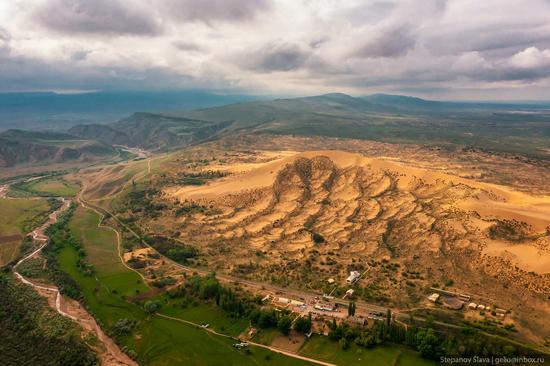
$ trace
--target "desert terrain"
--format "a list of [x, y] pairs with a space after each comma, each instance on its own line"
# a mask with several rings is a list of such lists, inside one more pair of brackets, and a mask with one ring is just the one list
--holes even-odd
[[[415, 154], [400, 153], [389, 156], [380, 153], [386, 146], [365, 146], [379, 150], [377, 154], [353, 153], [340, 150], [315, 150], [299, 152], [291, 137], [279, 142], [291, 142], [282, 150], [218, 150], [218, 145], [193, 149], [164, 158], [147, 182], [159, 190], [148, 199], [161, 207], [152, 215], [122, 212], [150, 235], [167, 238], [199, 250], [194, 265], [230, 275], [281, 285], [328, 292], [327, 278], [335, 278], [337, 286], [335, 295], [343, 291], [349, 271], [358, 270], [364, 277], [356, 287], [356, 295], [367, 301], [405, 308], [423, 305], [426, 288], [437, 285], [488, 299], [494, 307], [509, 309], [518, 328], [526, 328], [526, 338], [539, 344], [550, 335], [549, 325], [540, 320], [550, 316], [547, 300], [550, 293], [550, 196], [542, 194], [533, 195], [523, 192], [521, 187], [538, 185], [536, 179], [503, 186], [509, 173], [501, 163], [499, 173], [482, 177], [470, 173], [474, 165], [441, 153], [419, 148]], [[179, 177], [208, 176], [202, 184], [177, 184]], [[433, 170], [427, 161], [412, 159], [433, 153]], [[332, 140], [337, 145], [346, 143]], [[539, 186], [541, 193], [547, 188]]]

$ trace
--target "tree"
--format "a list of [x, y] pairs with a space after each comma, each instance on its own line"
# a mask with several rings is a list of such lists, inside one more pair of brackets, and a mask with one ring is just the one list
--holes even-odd
[[156, 300], [149, 300], [151, 301], [147, 301], [144, 305], [144, 310], [151, 314], [153, 314], [157, 312], [160, 309], [161, 305], [160, 301]]
[[417, 348], [420, 353], [422, 357], [430, 359], [436, 359], [438, 355], [439, 351], [439, 339], [435, 335], [433, 329], [429, 328], [426, 330], [422, 330], [417, 333]]
[[356, 306], [354, 302], [352, 300], [348, 305], [348, 316], [354, 316], [355, 314]]
[[387, 309], [386, 318], [386, 326], [389, 327], [391, 323], [392, 315], [391, 310], [389, 309]]
[[307, 317], [302, 317], [298, 318], [294, 324], [294, 328], [295, 330], [305, 334], [309, 332], [311, 329], [312, 323], [311, 319], [311, 315], [310, 315], [306, 318]]
[[280, 332], [285, 335], [288, 335], [290, 332], [290, 328], [292, 323], [292, 319], [290, 317], [285, 315], [286, 316], [282, 316], [277, 323], [277, 327]]

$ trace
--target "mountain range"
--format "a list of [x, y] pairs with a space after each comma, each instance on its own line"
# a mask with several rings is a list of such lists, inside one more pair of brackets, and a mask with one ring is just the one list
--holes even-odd
[[138, 112], [112, 123], [88, 123], [74, 125], [63, 133], [41, 132], [27, 132], [19, 130], [10, 130], [0, 134], [0, 161], [3, 166], [11, 166], [23, 163], [91, 159], [102, 159], [116, 154], [113, 145], [137, 147], [152, 151], [168, 151], [199, 143], [241, 134], [306, 135], [373, 140], [394, 143], [409, 143], [440, 146], [449, 145], [469, 146], [492, 151], [526, 155], [550, 160], [550, 104], [440, 102], [405, 96], [378, 94], [362, 97], [353, 97], [339, 92], [319, 96], [242, 102], [185, 111]]

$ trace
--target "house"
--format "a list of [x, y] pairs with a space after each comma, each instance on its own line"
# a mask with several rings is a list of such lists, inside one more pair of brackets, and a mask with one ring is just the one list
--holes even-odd
[[326, 281], [330, 284], [334, 284], [335, 282], [336, 281], [332, 278], [330, 278]]
[[278, 299], [279, 304], [280, 303], [285, 304], [289, 304], [290, 302], [290, 300], [288, 298], [280, 297]]
[[354, 283], [358, 280], [360, 276], [360, 272], [356, 271], [351, 271], [350, 274], [346, 280], [349, 284], [353, 284]]
[[477, 307], [478, 310], [483, 310], [481, 311], [485, 310], [485, 306], [481, 304], [480, 303]]
[[474, 310], [477, 308], [477, 304], [472, 302], [473, 303], [469, 303], [468, 307], [469, 309]]
[[296, 306], [305, 306], [305, 303], [301, 301], [295, 300], [290, 300], [290, 304]]
[[318, 303], [314, 305], [314, 308], [318, 310], [325, 311], [334, 311], [334, 307], [332, 304], [323, 302], [318, 302]]
[[267, 295], [264, 297], [263, 297], [261, 301], [264, 302], [268, 301], [269, 299], [270, 301], [271, 295], [267, 294], [269, 295]]
[[428, 300], [434, 303], [436, 303], [440, 296], [438, 293], [432, 293], [428, 298]]

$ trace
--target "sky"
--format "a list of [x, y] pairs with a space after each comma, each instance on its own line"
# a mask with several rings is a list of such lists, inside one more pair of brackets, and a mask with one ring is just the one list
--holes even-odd
[[435, 99], [488, 100], [550, 100], [550, 0], [391, 0], [385, 1], [325, 0], [0, 0], [0, 91], [42, 91], [75, 92], [93, 90], [180, 90], [200, 89], [221, 93], [243, 93], [261, 95], [316, 95], [331, 92], [340, 92], [356, 95], [379, 93], [405, 94]]

